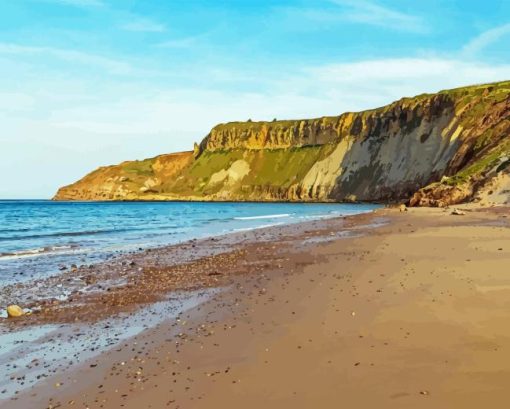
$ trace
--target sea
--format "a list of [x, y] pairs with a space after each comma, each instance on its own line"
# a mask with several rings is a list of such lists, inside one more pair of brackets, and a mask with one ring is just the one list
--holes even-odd
[[158, 247], [195, 239], [266, 227], [368, 212], [379, 206], [371, 204], [333, 204], [285, 203], [139, 202], [57, 202], [46, 200], [0, 200], [0, 286], [44, 277], [55, 274], [71, 265], [91, 264], [104, 260], [114, 254]]

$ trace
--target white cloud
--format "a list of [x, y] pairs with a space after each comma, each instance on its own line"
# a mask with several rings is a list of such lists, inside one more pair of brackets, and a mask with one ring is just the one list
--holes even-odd
[[503, 25], [486, 31], [474, 38], [464, 46], [462, 50], [465, 55], [470, 56], [476, 55], [478, 53], [488, 46], [498, 41], [503, 37], [510, 34], [510, 23]]
[[[294, 87], [298, 88], [309, 85], [310, 80], [316, 85], [312, 88], [313, 95], [321, 95], [339, 108], [336, 113], [373, 108], [386, 104], [405, 96], [412, 96], [424, 93], [431, 93], [446, 89], [475, 84], [506, 80], [510, 79], [510, 64], [492, 64], [481, 62], [467, 62], [460, 59], [445, 59], [438, 57], [434, 58], [404, 58], [369, 60], [350, 63], [331, 64], [305, 68], [303, 75], [292, 80]], [[334, 114], [329, 108], [329, 114]]]
[[453, 84], [466, 84], [497, 79], [509, 75], [510, 64], [492, 64], [481, 62], [467, 62], [460, 59], [446, 59], [438, 57], [433, 58], [402, 58], [370, 60], [349, 63], [329, 64], [306, 70], [320, 79], [337, 84], [344, 84], [351, 83], [358, 86], [361, 82], [380, 81], [384, 83], [396, 81], [407, 82], [411, 80], [419, 88], [434, 88], [438, 82], [447, 87]]

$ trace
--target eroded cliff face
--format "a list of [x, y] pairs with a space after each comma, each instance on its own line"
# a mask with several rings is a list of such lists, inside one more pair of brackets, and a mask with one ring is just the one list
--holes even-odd
[[144, 196], [156, 193], [160, 185], [165, 181], [174, 178], [192, 162], [193, 158], [192, 152], [183, 152], [158, 156], [158, 157], [141, 161], [129, 161], [113, 166], [102, 167], [85, 176], [84, 178], [73, 184], [60, 188], [55, 197], [55, 200], [137, 200]]
[[444, 205], [470, 199], [491, 178], [507, 169], [504, 158], [510, 151], [510, 82], [463, 88], [403, 99], [378, 109], [310, 120], [229, 123], [216, 126], [192, 152], [175, 154], [98, 169], [72, 185], [60, 189], [55, 198], [61, 200], [133, 200], [137, 199], [180, 200], [345, 201], [385, 201], [408, 200], [414, 205]]

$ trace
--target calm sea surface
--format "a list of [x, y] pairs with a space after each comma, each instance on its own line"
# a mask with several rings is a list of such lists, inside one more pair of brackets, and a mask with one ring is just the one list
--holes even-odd
[[107, 202], [99, 203], [32, 201], [0, 201], [0, 284], [12, 283], [57, 273], [60, 265], [85, 264], [102, 260], [116, 252], [124, 252], [180, 242], [194, 238], [198, 238], [282, 224], [287, 224], [342, 215], [350, 215], [370, 211], [378, 206], [367, 204], [298, 204], [276, 203], [188, 203], [166, 202]]

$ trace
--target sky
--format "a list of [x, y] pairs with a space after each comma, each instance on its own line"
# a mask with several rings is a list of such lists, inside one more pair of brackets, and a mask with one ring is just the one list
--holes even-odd
[[176, 151], [191, 150], [194, 142], [199, 142], [215, 124], [237, 120], [262, 120], [321, 117], [382, 106], [402, 97], [464, 85], [510, 79], [510, 1], [502, 0], [315, 0], [0, 0], [0, 198], [50, 198], [60, 186], [71, 183], [97, 167]]

